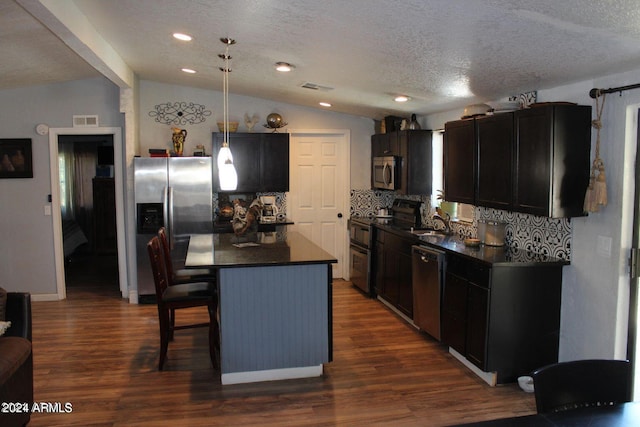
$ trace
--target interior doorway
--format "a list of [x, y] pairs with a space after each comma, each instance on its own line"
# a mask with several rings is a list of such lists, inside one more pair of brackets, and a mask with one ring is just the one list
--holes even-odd
[[640, 361], [640, 352], [638, 348], [640, 342], [638, 335], [639, 331], [638, 327], [640, 314], [639, 307], [640, 271], [640, 264], [639, 260], [640, 252], [640, 149], [640, 110], [636, 110], [636, 138], [635, 171], [634, 180], [635, 186], [633, 204], [633, 225], [631, 247], [630, 272], [628, 332], [627, 337], [627, 357], [631, 362], [633, 374], [633, 386], [632, 395], [634, 400], [637, 400], [640, 395], [640, 370], [638, 368]]
[[[101, 169], [97, 165], [98, 161], [96, 153], [95, 165], [85, 165], [89, 171], [85, 180], [93, 181], [96, 175], [112, 175], [112, 195], [115, 206], [115, 214], [109, 218], [116, 223], [111, 245], [116, 255], [110, 262], [117, 264], [117, 277], [120, 293], [123, 298], [128, 298], [128, 284], [126, 278], [126, 262], [124, 224], [124, 192], [123, 188], [124, 174], [123, 160], [121, 155], [123, 148], [121, 128], [50, 128], [49, 133], [50, 163], [52, 190], [51, 198], [54, 242], [54, 252], [56, 267], [56, 276], [58, 299], [65, 299], [67, 292], [65, 261], [74, 245], [65, 245], [65, 232], [63, 213], [63, 209], [69, 198], [65, 192], [66, 188], [61, 182], [60, 174], [61, 170], [60, 153], [59, 149], [66, 143], [88, 144], [86, 147], [99, 141], [112, 141], [113, 167]], [[86, 219], [83, 233], [90, 233], [91, 239], [85, 236], [90, 246], [88, 251], [94, 251], [98, 242], [94, 234], [93, 217]], [[106, 259], [103, 266], [85, 259], [84, 263], [87, 267], [97, 270], [108, 268], [110, 264]], [[82, 237], [77, 232], [74, 236], [82, 241]], [[97, 200], [102, 200], [105, 196], [99, 196]], [[92, 167], [97, 173], [91, 173]]]
[[113, 173], [114, 159], [113, 134], [106, 135], [60, 135], [58, 139], [58, 154], [60, 194], [64, 258], [65, 284], [68, 291], [73, 290], [106, 295], [119, 294], [118, 276], [115, 189]]

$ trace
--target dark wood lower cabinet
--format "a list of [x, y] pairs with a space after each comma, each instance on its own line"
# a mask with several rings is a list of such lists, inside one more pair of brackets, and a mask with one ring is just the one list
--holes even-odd
[[442, 314], [442, 342], [448, 345], [485, 372], [497, 372], [497, 383], [514, 382], [520, 375], [528, 375], [532, 370], [557, 361], [558, 355], [562, 277], [562, 265], [554, 265], [529, 263], [487, 264], [464, 257], [449, 254], [444, 290]]
[[414, 243], [412, 239], [407, 239], [393, 233], [382, 230], [377, 230], [376, 251], [376, 286], [378, 295], [402, 313], [412, 319], [413, 314], [413, 296], [411, 262], [411, 247]]
[[466, 354], [467, 305], [468, 299], [467, 293], [468, 287], [467, 281], [463, 278], [457, 275], [448, 273], [446, 276], [446, 291], [443, 295], [443, 305], [441, 315], [441, 340], [461, 354]]
[[484, 366], [486, 360], [487, 346], [488, 310], [489, 306], [489, 290], [481, 286], [469, 282], [468, 287], [468, 300], [466, 338], [466, 350], [467, 358], [473, 362], [476, 366]]

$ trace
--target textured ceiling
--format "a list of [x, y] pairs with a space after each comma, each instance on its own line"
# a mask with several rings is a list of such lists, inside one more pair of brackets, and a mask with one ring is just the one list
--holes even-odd
[[[222, 82], [218, 54], [225, 50], [218, 38], [228, 36], [238, 41], [230, 50], [233, 57], [230, 92], [313, 107], [322, 99], [334, 104], [333, 110], [377, 119], [389, 114], [424, 114], [452, 109], [478, 102], [502, 99], [519, 93], [551, 87], [640, 67], [640, 2], [636, 0], [469, 0], [232, 0], [3, 0], [0, 4], [0, 89], [84, 78], [99, 75], [79, 49], [68, 42], [68, 31], [63, 25], [41, 24], [29, 14], [42, 19], [37, 10], [63, 4], [85, 15], [89, 29], [101, 36], [140, 79], [219, 90]], [[296, 64], [294, 72], [279, 75], [272, 67], [277, 60]], [[171, 33], [178, 31], [194, 35], [194, 40], [186, 45], [173, 39]], [[402, 105], [391, 101], [394, 94], [406, 94], [413, 99]], [[310, 82], [328, 89], [312, 90], [300, 87]], [[179, 70], [184, 66], [199, 71], [189, 76]]]

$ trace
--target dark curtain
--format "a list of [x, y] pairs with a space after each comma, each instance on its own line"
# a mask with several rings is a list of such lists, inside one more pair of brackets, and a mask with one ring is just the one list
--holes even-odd
[[78, 144], [71, 142], [59, 143], [62, 216], [63, 220], [74, 220], [80, 227], [86, 236], [91, 236], [92, 225], [93, 199], [92, 181], [96, 173], [97, 159], [96, 146], [92, 144]]

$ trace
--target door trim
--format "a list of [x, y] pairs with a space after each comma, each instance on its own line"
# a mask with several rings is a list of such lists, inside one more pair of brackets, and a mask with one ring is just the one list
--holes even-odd
[[55, 268], [56, 274], [57, 296], [59, 300], [66, 299], [66, 286], [64, 266], [64, 257], [60, 195], [60, 184], [58, 158], [58, 140], [60, 135], [113, 135], [114, 160], [114, 175], [116, 206], [116, 226], [117, 236], [118, 270], [120, 288], [123, 298], [128, 298], [128, 284], [126, 270], [127, 263], [125, 239], [125, 220], [124, 209], [125, 203], [123, 185], [124, 173], [122, 129], [115, 127], [78, 127], [74, 128], [49, 128], [49, 140], [52, 218]]
[[640, 392], [640, 384], [638, 384], [638, 367], [636, 363], [638, 354], [638, 317], [639, 301], [638, 288], [640, 285], [640, 280], [637, 269], [637, 265], [632, 264], [637, 261], [637, 257], [640, 245], [640, 109], [636, 109], [636, 147], [634, 175], [634, 184], [635, 182], [633, 205], [633, 219], [631, 248], [629, 255], [630, 266], [629, 270], [629, 307], [628, 320], [627, 343], [627, 359], [631, 361], [632, 373], [632, 397], [635, 399]]
[[[342, 265], [341, 277], [349, 280], [349, 239], [346, 220], [350, 217], [350, 195], [351, 191], [350, 184], [350, 167], [351, 163], [350, 156], [350, 129], [289, 129], [290, 139], [290, 147], [294, 144], [293, 138], [315, 135], [333, 135], [341, 137], [345, 143], [340, 145], [341, 151], [339, 155], [343, 160], [342, 166], [343, 168], [342, 172], [347, 179], [343, 179], [343, 184], [340, 192], [342, 196], [343, 208], [347, 212], [342, 212], [343, 226], [341, 230], [342, 249], [344, 255]], [[290, 156], [290, 164], [293, 160], [293, 156]]]

